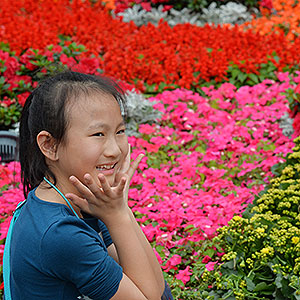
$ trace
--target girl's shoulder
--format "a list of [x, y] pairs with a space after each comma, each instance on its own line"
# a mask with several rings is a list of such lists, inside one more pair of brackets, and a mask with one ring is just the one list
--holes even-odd
[[88, 224], [82, 219], [80, 219], [73, 214], [69, 207], [63, 204], [45, 201], [37, 197], [33, 190], [29, 194], [26, 202], [19, 216], [17, 230], [33, 240], [40, 241], [40, 245], [47, 244], [59, 241], [62, 246], [72, 247], [76, 243], [84, 243], [84, 240], [89, 239], [98, 240], [98, 243], [101, 243], [97, 230]]

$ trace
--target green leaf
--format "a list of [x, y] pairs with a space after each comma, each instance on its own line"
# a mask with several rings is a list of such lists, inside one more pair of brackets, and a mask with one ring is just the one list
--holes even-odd
[[237, 69], [233, 69], [232, 73], [231, 71], [232, 77], [233, 79], [237, 77], [240, 72], [241, 71]]
[[252, 291], [255, 289], [255, 285], [251, 279], [247, 277], [246, 279], [247, 289], [247, 290]]
[[247, 74], [240, 72], [238, 75], [238, 79], [242, 84], [244, 82], [247, 77]]
[[275, 284], [278, 289], [282, 288], [282, 281], [281, 283], [282, 279], [282, 275], [281, 274], [277, 274], [275, 281]]
[[235, 296], [234, 298], [231, 298], [233, 297], [227, 298], [233, 294], [233, 291], [232, 290], [228, 290], [228, 292], [227, 292], [223, 295], [222, 299], [226, 299], [227, 300], [232, 299], [230, 298], [235, 299]]
[[215, 252], [215, 250], [211, 249], [209, 249], [205, 251], [204, 254], [205, 255], [206, 255], [212, 258], [214, 256]]
[[248, 77], [255, 83], [259, 83], [258, 76], [252, 73], [247, 75], [249, 76]]
[[260, 291], [267, 290], [270, 288], [269, 285], [264, 282], [260, 282], [260, 283], [256, 285], [253, 291], [256, 292]]

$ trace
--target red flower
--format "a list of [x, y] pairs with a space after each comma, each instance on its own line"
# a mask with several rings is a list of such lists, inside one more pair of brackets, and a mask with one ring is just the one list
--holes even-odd
[[206, 263], [205, 264], [209, 262], [211, 259], [211, 257], [207, 255], [202, 259], [202, 263]]
[[26, 100], [30, 94], [29, 92], [25, 92], [23, 93], [18, 95], [18, 103], [23, 107], [26, 101]]

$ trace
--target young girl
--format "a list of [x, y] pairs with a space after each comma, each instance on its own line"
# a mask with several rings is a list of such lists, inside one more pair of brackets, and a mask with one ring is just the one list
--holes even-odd
[[9, 260], [10, 272], [9, 288], [12, 300], [63, 300], [81, 299], [85, 296], [91, 299], [134, 300], [151, 299], [172, 299], [169, 287], [165, 284], [161, 269], [149, 243], [143, 234], [127, 204], [129, 183], [143, 155], [139, 156], [130, 166], [130, 150], [125, 131], [125, 124], [122, 114], [126, 112], [123, 94], [117, 85], [108, 79], [69, 71], [47, 79], [28, 97], [23, 110], [20, 126], [20, 157], [22, 180], [26, 201], [14, 226], [9, 250], [10, 256]]

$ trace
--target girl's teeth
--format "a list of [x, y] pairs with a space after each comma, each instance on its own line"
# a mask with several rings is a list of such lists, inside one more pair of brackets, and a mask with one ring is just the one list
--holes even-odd
[[108, 170], [113, 168], [115, 166], [111, 165], [113, 166], [105, 165], [104, 166], [98, 167], [97, 168], [97, 169], [102, 170]]

